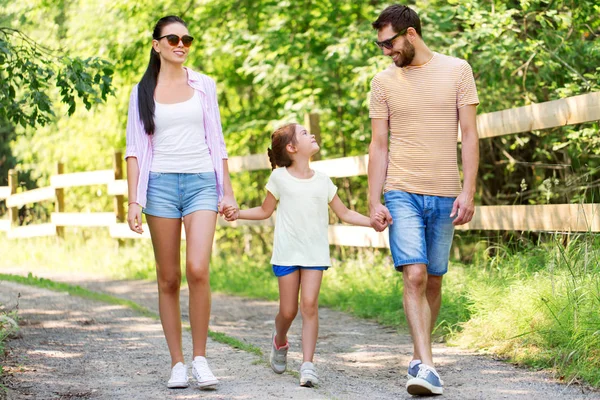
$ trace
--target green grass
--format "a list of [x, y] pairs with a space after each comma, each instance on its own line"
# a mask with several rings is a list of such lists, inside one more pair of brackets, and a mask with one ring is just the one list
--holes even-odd
[[249, 352], [261, 357], [263, 356], [262, 350], [258, 347], [248, 343], [239, 340], [235, 338], [222, 333], [209, 330], [209, 337], [217, 342], [222, 343], [234, 348]]
[[[522, 237], [515, 241], [485, 239], [478, 242], [473, 235], [467, 240], [457, 237], [463, 251], [462, 262], [452, 261], [449, 272], [444, 279], [443, 303], [435, 335], [443, 337], [451, 344], [488, 351], [522, 365], [553, 370], [558, 378], [581, 380], [600, 388], [600, 239], [597, 234], [570, 235], [567, 245], [563, 243], [564, 236], [542, 235], [538, 243]], [[407, 329], [402, 309], [403, 288], [401, 275], [394, 272], [388, 251], [352, 250], [337, 249], [333, 254], [333, 267], [325, 273], [319, 304], [355, 314], [401, 330]], [[18, 242], [22, 251], [2, 260], [1, 265], [42, 265], [58, 270], [102, 273], [113, 278], [155, 279], [151, 242], [140, 240], [118, 249], [110, 239], [96, 238], [84, 241], [75, 237], [57, 244], [56, 240], [41, 239]], [[211, 285], [213, 290], [243, 296], [273, 300], [278, 298], [277, 282], [269, 266], [269, 254], [264, 254], [255, 236], [240, 250], [243, 240], [219, 241], [219, 255], [214, 257], [211, 264]], [[0, 253], [5, 254], [6, 241], [0, 241]]]
[[26, 285], [34, 286], [59, 292], [65, 292], [72, 296], [80, 297], [109, 304], [125, 306], [146, 317], [157, 318], [156, 314], [150, 310], [132, 301], [120, 298], [104, 293], [97, 292], [75, 285], [68, 284], [37, 277], [30, 273], [26, 276], [7, 274], [0, 273], [0, 280], [8, 281]]
[[461, 332], [452, 337], [452, 342], [463, 346], [484, 349], [509, 359], [514, 362], [535, 368], [549, 368], [556, 372], [557, 377], [567, 380], [583, 380], [596, 387], [600, 386], [600, 249], [598, 239], [590, 235], [574, 237], [566, 246], [556, 239], [540, 246], [530, 247], [524, 252], [515, 252], [505, 248], [500, 249], [483, 264], [491, 269], [471, 270], [466, 293], [470, 315], [469, 320], [461, 324]]
[[[105, 303], [127, 307], [143, 316], [159, 320], [159, 315], [152, 311], [130, 300], [120, 298], [104, 293], [95, 292], [79, 286], [58, 282], [43, 278], [35, 277], [30, 273], [27, 277], [9, 274], [0, 274], [0, 280], [9, 281], [21, 284], [33, 286], [60, 292], [65, 292], [71, 295]], [[244, 342], [220, 332], [209, 331], [209, 337], [217, 342], [225, 344], [238, 349], [262, 356], [262, 350], [255, 346]], [[186, 329], [191, 329], [187, 325]]]

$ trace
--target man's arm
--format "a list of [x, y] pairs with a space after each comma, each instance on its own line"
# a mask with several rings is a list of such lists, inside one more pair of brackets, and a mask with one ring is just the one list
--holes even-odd
[[[392, 217], [387, 208], [381, 204], [381, 197], [384, 183], [387, 171], [388, 155], [388, 120], [384, 119], [372, 119], [372, 136], [369, 148], [368, 176], [369, 196], [369, 204], [371, 225], [376, 231], [380, 232], [384, 230], [388, 225], [392, 224]], [[385, 223], [382, 224], [375, 216], [379, 212], [385, 215]]]
[[461, 225], [470, 222], [474, 214], [474, 198], [476, 187], [476, 182], [479, 160], [479, 155], [478, 134], [476, 122], [476, 105], [467, 105], [458, 109], [459, 120], [462, 136], [462, 155], [463, 177], [463, 189], [461, 193], [455, 201], [451, 215], [451, 217], [457, 216], [453, 222], [454, 225]]

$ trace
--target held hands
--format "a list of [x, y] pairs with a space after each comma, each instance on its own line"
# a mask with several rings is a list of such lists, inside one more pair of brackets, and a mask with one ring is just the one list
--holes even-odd
[[131, 230], [139, 234], [143, 234], [142, 223], [142, 208], [139, 204], [135, 203], [131, 203], [128, 208], [128, 212], [127, 221], [129, 226]]
[[375, 231], [380, 232], [386, 229], [389, 225], [393, 224], [393, 220], [391, 215], [388, 209], [380, 203], [371, 207], [370, 215], [371, 225]]
[[218, 206], [219, 214], [223, 216], [226, 221], [230, 222], [234, 221], [238, 218], [239, 214], [239, 207], [234, 197], [232, 196], [224, 196]]
[[231, 222], [236, 221], [239, 217], [239, 209], [231, 206], [230, 206], [223, 208], [223, 212], [222, 214], [224, 218], [227, 222]]
[[456, 199], [454, 202], [452, 211], [450, 215], [451, 218], [457, 216], [453, 221], [453, 226], [462, 225], [467, 223], [471, 221], [475, 211], [474, 200], [473, 196], [463, 191]]

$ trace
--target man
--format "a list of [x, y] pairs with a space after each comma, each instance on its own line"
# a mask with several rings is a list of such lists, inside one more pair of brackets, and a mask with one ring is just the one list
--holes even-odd
[[[442, 278], [447, 271], [449, 255], [455, 225], [467, 224], [474, 214], [474, 197], [479, 154], [476, 121], [476, 107], [479, 102], [472, 71], [466, 61], [431, 51], [423, 41], [419, 17], [415, 11], [406, 6], [392, 5], [384, 10], [372, 25], [377, 31], [377, 44], [394, 63], [373, 78], [371, 86], [370, 115], [372, 122], [372, 138], [369, 150], [368, 180], [371, 224], [379, 232], [389, 225], [390, 246], [395, 268], [403, 274], [404, 286], [403, 304], [413, 342], [414, 354], [408, 369], [407, 391], [411, 394], [443, 394], [443, 383], [434, 366], [431, 347], [431, 333], [440, 310]], [[464, 183], [461, 189], [457, 160], [458, 123], [462, 133], [462, 159]], [[376, 213], [384, 213], [387, 220], [382, 222], [376, 218]], [[385, 207], [380, 201], [384, 191]]]

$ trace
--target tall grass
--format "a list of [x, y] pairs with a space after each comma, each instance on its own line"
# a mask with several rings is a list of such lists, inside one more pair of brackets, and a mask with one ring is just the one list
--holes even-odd
[[553, 369], [559, 377], [566, 379], [582, 379], [595, 386], [600, 386], [600, 242], [597, 237], [587, 234], [574, 237], [565, 245], [560, 235], [536, 246], [528, 245], [524, 251], [515, 252], [505, 247], [500, 247], [490, 251], [470, 270], [469, 287], [466, 293], [468, 299], [470, 319], [461, 325], [461, 332], [452, 338], [452, 342], [465, 346], [486, 349], [523, 365]]
[[[452, 262], [448, 274], [444, 277], [443, 302], [435, 335], [444, 337], [452, 344], [486, 350], [521, 364], [538, 368], [550, 368], [566, 380], [579, 379], [600, 387], [600, 237], [588, 233], [570, 237], [543, 235], [535, 242], [521, 238], [517, 241], [483, 239], [474, 245], [460, 241], [466, 263]], [[367, 249], [353, 252], [351, 258], [342, 251], [334, 251], [333, 267], [325, 272], [319, 304], [338, 309], [400, 329], [407, 328], [402, 308], [403, 288], [401, 274], [394, 271], [388, 251], [375, 251]], [[1, 266], [30, 265], [35, 272], [42, 266], [56, 270], [100, 273], [113, 278], [155, 279], [154, 264], [150, 241], [139, 240], [117, 249], [114, 241], [100, 236], [85, 241], [75, 235], [67, 240], [39, 239], [16, 242], [0, 241]], [[270, 255], [258, 250], [251, 240], [238, 249], [243, 240], [220, 243], [219, 255], [214, 255], [211, 266], [211, 283], [213, 290], [239, 295], [276, 300], [278, 296], [277, 279], [273, 276], [269, 263]], [[7, 246], [18, 245], [16, 252], [14, 247], [7, 253]]]

